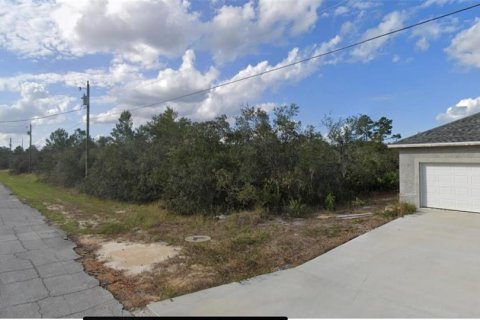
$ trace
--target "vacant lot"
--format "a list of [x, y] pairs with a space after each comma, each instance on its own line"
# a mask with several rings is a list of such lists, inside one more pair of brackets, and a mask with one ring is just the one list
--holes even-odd
[[[385, 206], [398, 200], [394, 194], [378, 195], [367, 201], [357, 201], [356, 208], [342, 208], [334, 212], [315, 212], [302, 217], [274, 216], [265, 215], [258, 211], [236, 213], [218, 217], [198, 215], [181, 216], [168, 213], [160, 203], [137, 205], [96, 199], [71, 190], [54, 187], [41, 182], [35, 175], [12, 176], [3, 170], [0, 174], [0, 181], [21, 199], [42, 212], [50, 221], [69, 233], [78, 245], [77, 250], [87, 271], [99, 279], [103, 286], [107, 288], [129, 309], [141, 307], [151, 301], [163, 299], [298, 265], [315, 257], [353, 238], [393, 219], [396, 214], [384, 215]], [[206, 235], [212, 239], [204, 242], [188, 242], [184, 238], [196, 235]], [[349, 219], [340, 219], [341, 214], [370, 212], [375, 214]]]

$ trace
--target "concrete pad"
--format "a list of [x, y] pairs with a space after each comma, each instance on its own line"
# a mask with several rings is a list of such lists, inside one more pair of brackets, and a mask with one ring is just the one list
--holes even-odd
[[326, 253], [296, 268], [260, 276], [241, 283], [234, 283], [148, 305], [149, 311], [159, 316], [223, 316], [246, 315], [254, 316], [283, 315], [294, 318], [325, 317], [367, 317], [371, 318], [414, 317], [422, 318], [461, 317], [480, 317], [480, 237], [480, 214], [434, 210], [425, 210], [419, 213], [395, 220]]

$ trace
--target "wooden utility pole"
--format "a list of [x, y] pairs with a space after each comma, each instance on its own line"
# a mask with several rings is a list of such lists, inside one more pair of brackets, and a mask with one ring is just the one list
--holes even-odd
[[89, 81], [87, 81], [87, 85], [86, 92], [83, 97], [83, 103], [86, 107], [86, 145], [85, 166], [85, 177], [87, 177], [88, 173], [89, 150], [89, 145], [90, 135], [89, 131], [90, 131], [89, 121], [90, 115], [90, 90]]
[[29, 172], [32, 172], [31, 168], [32, 168], [32, 135], [32, 126], [30, 122], [30, 124], [28, 133], [29, 135]]
[[9, 142], [9, 146], [11, 152], [12, 150], [12, 138], [10, 137]]

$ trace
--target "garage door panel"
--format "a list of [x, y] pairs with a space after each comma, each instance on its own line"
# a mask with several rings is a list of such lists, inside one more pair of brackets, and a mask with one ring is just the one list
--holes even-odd
[[467, 211], [480, 212], [480, 164], [421, 164], [420, 171], [420, 185], [421, 207], [443, 208], [446, 209]]
[[453, 177], [454, 181], [454, 185], [457, 186], [468, 185], [470, 180], [468, 175], [459, 175], [459, 176], [455, 176]]
[[452, 186], [452, 185], [454, 182], [453, 176], [449, 175], [439, 175], [438, 178], [438, 185], [441, 187], [447, 187]]

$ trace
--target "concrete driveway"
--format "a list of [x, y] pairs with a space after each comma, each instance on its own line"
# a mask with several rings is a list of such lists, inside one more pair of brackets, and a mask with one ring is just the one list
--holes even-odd
[[387, 317], [480, 317], [480, 214], [434, 210], [426, 210], [416, 214], [395, 220], [355, 239], [315, 259], [296, 268], [257, 277], [241, 283], [233, 283], [168, 300], [150, 304], [147, 308], [156, 315], [167, 316], [196, 315], [282, 315], [296, 318], [317, 317]]
[[57, 318], [62, 317], [81, 318], [85, 316], [116, 316], [129, 315], [108, 291], [99, 286], [99, 281], [84, 272], [82, 264], [75, 260], [80, 257], [73, 251], [75, 244], [66, 238], [62, 232], [53, 227], [48, 225], [39, 212], [22, 203], [15, 197], [11, 195], [7, 189], [0, 185], [0, 318]]

